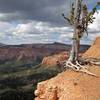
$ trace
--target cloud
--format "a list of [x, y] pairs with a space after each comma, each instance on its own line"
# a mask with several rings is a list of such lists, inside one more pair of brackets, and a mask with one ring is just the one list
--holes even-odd
[[[61, 13], [65, 12], [65, 13], [68, 17], [68, 14], [70, 6], [70, 2], [75, 0], [0, 0], [0, 20], [3, 21], [8, 21], [10, 22], [19, 20], [22, 21], [23, 19], [23, 22], [27, 20], [31, 20], [46, 22], [52, 23], [52, 24], [57, 26], [68, 25], [64, 20], [61, 15]], [[98, 1], [96, 0], [92, 2]]]
[[73, 31], [72, 28], [68, 27], [63, 27], [65, 26], [60, 27], [56, 26], [52, 26], [52, 24], [44, 22], [32, 21], [31, 22], [23, 24], [18, 24], [14, 29], [10, 30], [9, 31], [15, 34], [24, 34], [22, 33], [27, 34], [34, 34], [32, 35], [37, 34], [51, 34], [56, 33], [65, 34], [67, 31], [67, 34], [69, 30], [70, 31], [72, 32]]
[[[68, 16], [69, 9], [70, 5], [70, 0], [30, 0], [0, 0], [0, 42], [6, 43], [8, 44], [12, 44], [31, 43], [46, 43], [58, 41], [59, 42], [67, 43], [71, 43], [73, 32], [73, 28], [62, 18], [61, 13], [63, 12]], [[89, 33], [90, 33], [88, 39], [85, 35], [83, 39], [82, 38], [82, 43], [89, 43], [97, 36], [100, 35], [100, 23], [99, 25], [100, 19], [100, 12], [98, 15], [96, 14], [95, 13], [96, 19], [92, 26], [91, 24], [89, 27]], [[87, 39], [87, 42], [86, 41]]]
[[95, 13], [94, 17], [96, 17], [96, 18], [93, 23], [94, 24], [90, 24], [89, 27], [91, 31], [97, 31], [95, 32], [99, 31], [100, 33], [100, 10], [98, 10], [98, 13]]
[[62, 11], [63, 11], [67, 10], [66, 11], [67, 14], [67, 11], [68, 9], [66, 10], [66, 7], [67, 8], [69, 7], [65, 5], [69, 4], [69, 1], [63, 0], [45, 0], [47, 1], [43, 0], [0, 0], [0, 13], [4, 16], [0, 18], [0, 20], [7, 21], [23, 20], [33, 20], [47, 22], [52, 23], [58, 25], [64, 24], [64, 23], [63, 19], [61, 15]]
[[0, 39], [2, 41], [5, 43], [7, 43], [7, 42], [11, 44], [17, 43], [17, 44], [26, 42], [29, 43], [47, 43], [52, 42], [59, 41], [61, 40], [60, 36], [61, 38], [62, 34], [67, 34], [67, 35], [73, 31], [72, 28], [68, 27], [63, 27], [65, 26], [60, 27], [56, 26], [52, 26], [52, 24], [46, 22], [30, 21], [31, 22], [22, 24], [20, 23], [16, 25], [13, 25], [13, 23], [5, 22], [0, 22], [0, 24], [2, 27], [1, 33], [3, 33], [0, 36], [1, 36]]
[[[99, 9], [97, 14], [96, 12], [94, 16], [96, 18], [93, 23], [94, 24], [90, 24], [89, 27], [89, 34], [90, 42], [94, 40], [97, 36], [100, 36], [100, 11]], [[88, 38], [88, 40], [89, 40], [89, 39]]]

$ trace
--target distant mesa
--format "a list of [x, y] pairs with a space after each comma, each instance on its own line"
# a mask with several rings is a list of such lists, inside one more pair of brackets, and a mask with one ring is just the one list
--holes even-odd
[[[60, 45], [64, 45], [64, 43], [59, 42], [55, 42], [52, 44]], [[66, 44], [65, 43], [65, 45], [66, 45]]]
[[1, 43], [0, 42], [0, 47], [7, 46], [5, 44]]
[[6, 45], [1, 43], [0, 46], [0, 61], [13, 60], [19, 60], [26, 59], [30, 60], [28, 59], [35, 61], [33, 60], [41, 59], [42, 61], [43, 57], [48, 56], [53, 54], [58, 53], [62, 51], [67, 50], [67, 48], [64, 44], [60, 45], [59, 44], [61, 43], [46, 44], [29, 44], [15, 45]]
[[[68, 52], [70, 50], [71, 46], [71, 45], [61, 43], [57, 42], [53, 43], [43, 44], [42, 43], [34, 44], [29, 44], [13, 45], [9, 45], [1, 44], [0, 47], [0, 61], [17, 60], [21, 60], [25, 59], [36, 61], [37, 59], [41, 59], [41, 60], [45, 57], [53, 55], [58, 53], [58, 54], [64, 51]], [[86, 51], [89, 47], [89, 45], [82, 45], [81, 48], [81, 52], [82, 52]]]

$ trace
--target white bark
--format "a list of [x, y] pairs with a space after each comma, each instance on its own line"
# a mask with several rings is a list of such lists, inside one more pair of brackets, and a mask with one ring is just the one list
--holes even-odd
[[79, 53], [80, 39], [82, 35], [83, 29], [82, 25], [80, 25], [81, 10], [82, 0], [76, 0], [75, 5], [75, 10], [74, 14], [75, 18], [74, 27], [73, 42], [72, 47], [70, 54], [70, 56], [68, 60], [67, 62], [66, 60], [65, 67], [68, 68], [68, 67], [71, 68], [76, 71], [80, 71], [88, 74], [93, 76], [97, 76], [96, 75], [87, 70], [85, 67], [80, 65], [78, 55]]
[[[78, 56], [79, 50], [80, 41], [78, 35], [79, 34], [77, 30], [77, 27], [79, 23], [80, 16], [79, 13], [81, 13], [77, 11], [79, 11], [79, 7], [80, 3], [79, 5], [80, 1], [81, 0], [76, 0], [75, 5], [75, 17], [74, 30], [73, 38], [72, 51], [71, 49], [69, 60], [72, 62], [76, 62], [74, 61], [78, 60]], [[79, 31], [80, 31], [80, 30], [79, 29]]]

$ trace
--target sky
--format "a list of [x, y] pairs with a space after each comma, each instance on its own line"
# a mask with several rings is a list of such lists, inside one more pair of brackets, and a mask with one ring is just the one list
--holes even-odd
[[[73, 31], [73, 27], [68, 24], [63, 18], [61, 15], [61, 13], [65, 13], [65, 15], [69, 16], [70, 5], [70, 1], [72, 0], [0, 0], [0, 43], [9, 44], [21, 44], [40, 43], [49, 43], [58, 42], [67, 43], [71, 43], [72, 39]], [[100, 7], [98, 7], [98, 15], [97, 13], [93, 16], [97, 17], [92, 25], [89, 25], [89, 36], [84, 35], [83, 39], [81, 41], [82, 44], [91, 44], [94, 40], [96, 36], [100, 36]], [[88, 0], [89, 2], [88, 4], [90, 11], [94, 3], [100, 0], [98, 0]]]

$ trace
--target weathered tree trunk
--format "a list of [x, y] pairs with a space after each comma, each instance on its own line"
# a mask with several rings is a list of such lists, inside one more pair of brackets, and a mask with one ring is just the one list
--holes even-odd
[[73, 39], [72, 50], [71, 49], [69, 60], [72, 62], [78, 61], [78, 55], [79, 51], [80, 41], [75, 39]]
[[81, 26], [79, 24], [80, 15], [81, 11], [80, 13], [81, 8], [80, 5], [81, 0], [76, 0], [75, 7], [75, 17], [74, 30], [73, 38], [72, 51], [71, 49], [69, 60], [74, 63], [74, 62], [78, 60], [78, 56], [80, 43], [80, 39], [79, 35], [81, 34]]
[[63, 17], [69, 21], [69, 22], [73, 24], [71, 25], [74, 25], [74, 29], [73, 40], [72, 48], [71, 50], [69, 59], [66, 61], [65, 66], [67, 69], [68, 67], [71, 68], [76, 71], [80, 71], [86, 73], [90, 75], [96, 76], [96, 75], [87, 70], [87, 69], [79, 63], [82, 61], [79, 61], [79, 55], [78, 57], [80, 45], [80, 39], [83, 35], [84, 32], [87, 32], [87, 28], [89, 21], [91, 24], [91, 20], [92, 20], [95, 18], [91, 19], [91, 16], [93, 16], [96, 11], [96, 7], [92, 8], [94, 9], [88, 14], [93, 14], [89, 17], [89, 20], [87, 20], [88, 16], [86, 15], [88, 15], [87, 5], [83, 5], [82, 2], [83, 4], [83, 0], [75, 0], [75, 6], [76, 7], [73, 7], [74, 5], [71, 6], [74, 8], [72, 10], [74, 13], [71, 12], [71, 14], [72, 18], [68, 17], [70, 18], [66, 18], [63, 14]]

